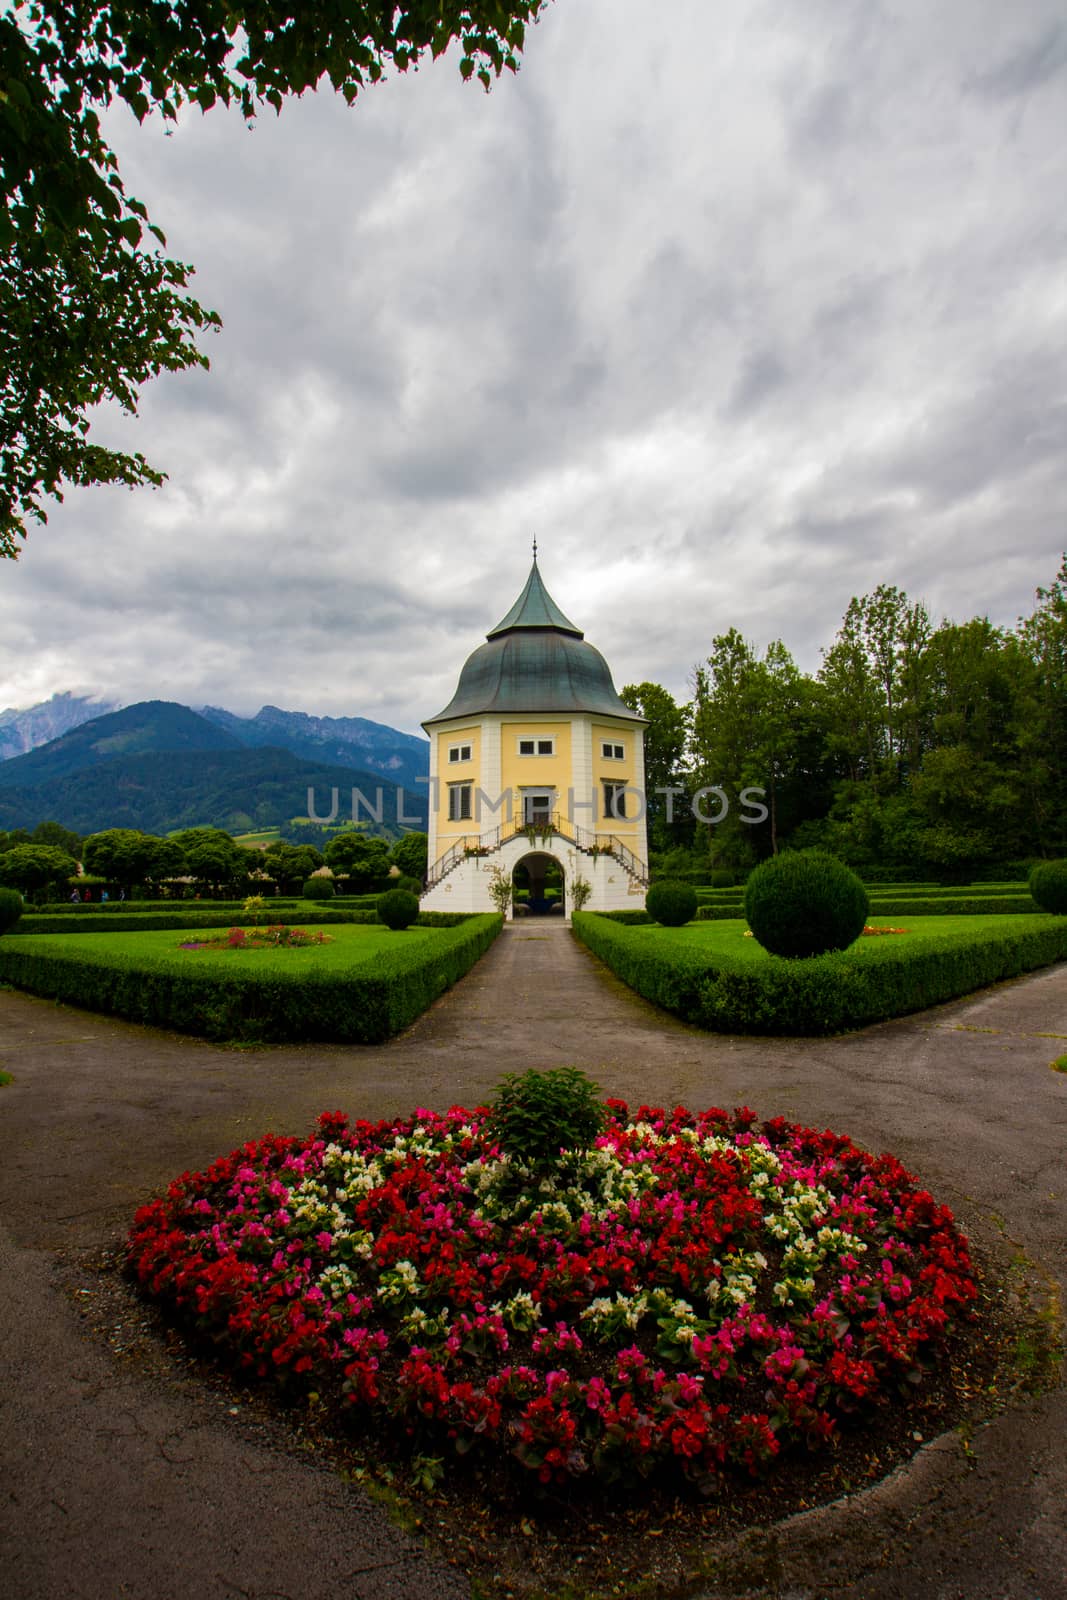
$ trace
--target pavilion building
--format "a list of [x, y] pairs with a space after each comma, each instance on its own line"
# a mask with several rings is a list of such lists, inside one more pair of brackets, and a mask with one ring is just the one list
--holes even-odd
[[[644, 781], [644, 719], [630, 711], [617, 695], [607, 662], [552, 600], [540, 575], [535, 557], [524, 589], [508, 613], [464, 663], [453, 698], [440, 713], [423, 723], [430, 740], [429, 867], [423, 909], [469, 911], [493, 910], [490, 887], [499, 872], [529, 887], [524, 909], [571, 911], [575, 883], [588, 884], [587, 910], [607, 910], [642, 905], [648, 877]], [[555, 880], [560, 890], [550, 901], [545, 894], [546, 880]]]

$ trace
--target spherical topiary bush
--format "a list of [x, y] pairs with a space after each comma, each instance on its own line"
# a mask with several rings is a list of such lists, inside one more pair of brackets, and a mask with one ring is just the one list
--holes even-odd
[[695, 890], [691, 885], [673, 880], [664, 880], [651, 885], [646, 895], [646, 910], [653, 919], [662, 925], [672, 927], [684, 925], [692, 919], [697, 909], [697, 898]]
[[421, 880], [412, 876], [402, 875], [391, 883], [390, 889], [402, 890], [417, 896], [421, 895], [423, 888]]
[[0, 888], [0, 936], [16, 924], [23, 912], [23, 903], [21, 895], [15, 890]]
[[743, 909], [754, 937], [771, 953], [787, 957], [807, 957], [846, 948], [862, 933], [869, 907], [867, 892], [859, 878], [835, 857], [820, 851], [787, 853], [768, 859], [755, 869], [747, 880]]
[[419, 913], [419, 899], [415, 894], [403, 889], [392, 889], [379, 896], [377, 903], [377, 913], [381, 922], [394, 931], [401, 931], [414, 923]]
[[310, 878], [304, 882], [301, 893], [303, 898], [307, 900], [327, 900], [335, 897], [335, 890], [333, 881], [325, 877], [319, 876]]
[[1035, 903], [1045, 911], [1060, 914], [1067, 914], [1067, 861], [1062, 859], [1040, 863], [1033, 868], [1029, 880], [1030, 893]]

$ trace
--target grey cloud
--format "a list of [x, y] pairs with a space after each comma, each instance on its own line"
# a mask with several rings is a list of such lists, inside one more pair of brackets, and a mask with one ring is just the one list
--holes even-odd
[[974, 73], [964, 84], [968, 91], [993, 100], [1012, 99], [1043, 86], [1067, 68], [1067, 27], [1060, 21], [1047, 25], [1037, 37], [1030, 39], [996, 65], [982, 72]]

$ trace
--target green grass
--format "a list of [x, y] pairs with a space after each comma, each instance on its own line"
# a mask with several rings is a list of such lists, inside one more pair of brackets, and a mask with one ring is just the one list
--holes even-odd
[[[906, 944], [943, 939], [957, 935], [972, 936], [984, 924], [991, 924], [998, 935], [1010, 935], [1015, 931], [1023, 933], [1048, 921], [1043, 913], [983, 917], [967, 916], [923, 916], [910, 921], [906, 918], [868, 918], [868, 926], [901, 927], [907, 931], [903, 935], [863, 936], [849, 949], [849, 956], [865, 960], [882, 960]], [[651, 948], [673, 947], [686, 952], [711, 954], [732, 964], [761, 965], [781, 959], [770, 955], [754, 938], [744, 937], [747, 924], [743, 918], [692, 922], [680, 928], [670, 929], [653, 924], [634, 927], [633, 934], [649, 939]]]
[[807, 1035], [835, 1033], [940, 1004], [1067, 957], [1067, 918], [1044, 914], [982, 915], [971, 914], [896, 916], [885, 924], [905, 928], [904, 934], [860, 938], [849, 949], [804, 960], [786, 960], [771, 955], [745, 934], [745, 923], [739, 918], [697, 921], [678, 929], [613, 920], [608, 916], [578, 913], [572, 920], [575, 935], [642, 996], [693, 1023], [720, 1032]]
[[[73, 957], [81, 950], [98, 959], [118, 958], [124, 965], [135, 964], [146, 969], [186, 972], [207, 965], [214, 969], [286, 974], [347, 972], [386, 953], [405, 952], [440, 939], [442, 929], [414, 927], [397, 934], [379, 925], [335, 925], [323, 928], [331, 943], [301, 947], [271, 947], [247, 950], [217, 946], [196, 951], [178, 948], [184, 942], [215, 937], [217, 930], [199, 929], [77, 934], [31, 934], [20, 938], [19, 947], [31, 954], [61, 953]], [[315, 932], [311, 917], [302, 925]], [[250, 923], [243, 924], [248, 933], [256, 931]]]
[[0, 941], [0, 979], [39, 995], [135, 1021], [219, 1039], [275, 1043], [320, 1040], [375, 1044], [403, 1029], [470, 968], [498, 934], [502, 920], [493, 914], [458, 918], [452, 926], [422, 925], [397, 933], [376, 924], [331, 923], [328, 944], [301, 947], [180, 949], [204, 931], [173, 929], [32, 934]]

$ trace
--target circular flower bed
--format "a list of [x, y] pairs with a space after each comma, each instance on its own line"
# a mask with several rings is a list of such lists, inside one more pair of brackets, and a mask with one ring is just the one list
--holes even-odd
[[562, 1152], [552, 1173], [502, 1153], [488, 1107], [372, 1123], [328, 1113], [309, 1139], [268, 1136], [171, 1185], [166, 1195], [138, 1211], [128, 1243], [128, 1262], [143, 1290], [172, 1307], [249, 1373], [314, 1389], [320, 1401], [420, 1449], [449, 1440], [455, 1452], [489, 1451], [518, 1464], [539, 1482], [614, 1481], [680, 1474], [708, 1492], [730, 1472], [757, 1475], [787, 1448], [825, 1443], [847, 1421], [907, 1392], [976, 1295], [966, 1244], [951, 1218], [891, 1155], [871, 1156], [837, 1134], [739, 1112], [638, 1109], [609, 1099], [606, 1127], [587, 1151]]

